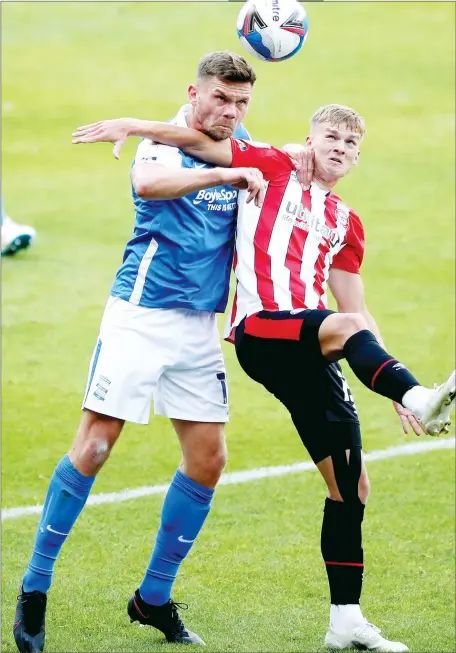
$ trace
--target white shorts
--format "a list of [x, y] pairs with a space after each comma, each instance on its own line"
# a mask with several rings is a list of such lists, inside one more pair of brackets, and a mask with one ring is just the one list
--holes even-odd
[[154, 414], [179, 419], [202, 422], [227, 422], [229, 413], [226, 373], [215, 313], [183, 309], [144, 308], [112, 296], [108, 300], [101, 324], [99, 337], [91, 360], [83, 407], [99, 413], [146, 425], [149, 421], [151, 400], [154, 399]]

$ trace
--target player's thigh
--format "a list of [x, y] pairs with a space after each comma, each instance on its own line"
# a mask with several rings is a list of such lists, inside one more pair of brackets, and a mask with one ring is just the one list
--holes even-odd
[[150, 406], [152, 397], [164, 365], [166, 348], [159, 342], [161, 325], [157, 323], [161, 316], [150, 309], [135, 306], [116, 298], [110, 298], [101, 324], [99, 337], [91, 360], [83, 407], [95, 412], [122, 420], [145, 424], [149, 422]]
[[303, 375], [303, 387], [306, 395], [302, 401], [299, 393], [292, 393], [285, 400], [296, 428], [313, 461], [317, 464], [329, 456], [341, 455], [346, 450], [361, 448], [361, 435], [359, 422], [355, 404], [349, 387], [338, 363], [332, 363], [324, 365], [316, 366], [314, 370], [307, 368]]
[[361, 445], [360, 427], [353, 399], [341, 369], [337, 363], [330, 363], [318, 352], [317, 331], [313, 330], [311, 345], [304, 348], [297, 341], [259, 338], [248, 334], [237, 334], [236, 347], [239, 362], [249, 376], [261, 384], [287, 408], [300, 437], [314, 462], [318, 464], [334, 451], [343, 451]]
[[229, 418], [229, 405], [227, 379], [224, 365], [220, 364], [203, 368], [196, 368], [192, 370], [166, 370], [159, 379], [154, 398], [154, 411], [156, 415], [162, 415], [172, 419], [190, 422], [213, 423], [226, 423]]
[[182, 467], [184, 472], [193, 479], [206, 485], [215, 485], [227, 462], [227, 451], [223, 423], [203, 422], [197, 422], [175, 419], [171, 419], [172, 423], [179, 439], [183, 455]]
[[302, 320], [292, 320], [289, 312], [268, 312], [267, 316], [265, 311], [241, 321], [236, 330], [235, 341], [236, 355], [239, 363], [246, 374], [253, 380], [263, 385], [273, 394], [277, 381], [292, 386], [297, 382], [300, 365], [298, 361], [302, 356], [300, 340], [300, 331], [302, 324]]
[[296, 394], [299, 399], [309, 401], [308, 397], [314, 392], [315, 381], [323, 375], [328, 363], [321, 353], [318, 337], [318, 331], [324, 319], [333, 312], [328, 311], [302, 310], [304, 311], [263, 311], [245, 318], [236, 329], [235, 342], [237, 358], [244, 371], [254, 380], [262, 384], [276, 396], [291, 398]]
[[[239, 363], [250, 378], [261, 384], [287, 408], [304, 444], [312, 455], [311, 443], [316, 434], [315, 423], [320, 425], [325, 416], [324, 401], [323, 397], [326, 393], [324, 385], [326, 362], [319, 352], [316, 336], [313, 348], [303, 348], [299, 339], [271, 337], [267, 338], [252, 334], [247, 321], [236, 331], [236, 351]], [[270, 336], [276, 325], [267, 324], [268, 332]], [[286, 329], [289, 323], [280, 325], [278, 329]], [[242, 329], [246, 323], [247, 329]]]
[[364, 318], [360, 313], [334, 313], [322, 322], [318, 335], [322, 354], [330, 360], [336, 361], [344, 357], [343, 350], [346, 341], [353, 335], [361, 330], [369, 328]]
[[154, 413], [172, 419], [193, 422], [225, 424], [229, 417], [229, 402], [226, 370], [215, 320], [208, 320], [206, 324], [201, 316], [194, 316], [196, 319], [185, 320], [183, 336], [190, 327], [195, 331], [200, 330], [197, 338], [194, 333], [184, 342], [177, 363], [167, 368], [159, 379], [154, 399]]
[[[334, 315], [334, 311], [305, 309], [297, 311], [261, 311], [242, 320], [236, 331], [235, 340], [237, 355], [241, 365], [249, 365], [249, 354], [248, 349], [253, 338], [259, 342], [267, 342], [269, 347], [273, 349], [274, 343], [283, 348], [284, 355], [288, 356], [284, 362], [290, 367], [297, 365], [296, 355], [308, 365], [319, 366], [327, 363], [322, 354], [319, 339], [319, 332], [322, 325], [327, 318]], [[247, 348], [243, 344], [247, 342]]]

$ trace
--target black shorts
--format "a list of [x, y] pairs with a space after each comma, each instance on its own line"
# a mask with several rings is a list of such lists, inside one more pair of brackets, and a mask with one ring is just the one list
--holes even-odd
[[249, 377], [261, 384], [282, 402], [288, 410], [304, 445], [316, 464], [337, 450], [361, 447], [360, 427], [354, 401], [339, 364], [330, 362], [322, 355], [318, 338], [318, 331], [324, 319], [334, 312], [329, 310], [304, 310], [300, 311], [263, 311], [244, 319], [236, 329], [235, 341], [237, 357], [241, 366]]

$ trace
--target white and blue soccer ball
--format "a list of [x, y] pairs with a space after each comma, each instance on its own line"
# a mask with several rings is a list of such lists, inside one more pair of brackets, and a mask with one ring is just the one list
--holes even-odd
[[240, 41], [247, 51], [263, 61], [275, 62], [285, 60], [295, 55], [302, 47], [307, 37], [308, 31], [308, 19], [303, 6], [296, 0], [248, 0], [243, 6], [238, 16], [237, 23], [237, 30]]

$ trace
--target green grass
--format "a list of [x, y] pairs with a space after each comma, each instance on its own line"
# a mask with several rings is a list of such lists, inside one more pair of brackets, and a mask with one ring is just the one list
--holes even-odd
[[[244, 486], [221, 486], [207, 525], [182, 570], [177, 587], [177, 596], [192, 603], [186, 622], [208, 641], [208, 651], [317, 651], [322, 649], [322, 637], [327, 625], [327, 587], [319, 549], [319, 530], [324, 491], [316, 473], [308, 473], [254, 482]], [[366, 616], [383, 628], [386, 635], [407, 641], [412, 651], [454, 651], [454, 514], [449, 491], [454, 485], [454, 456], [446, 451], [372, 463], [370, 469], [374, 489], [368, 509], [364, 532], [366, 569], [363, 606]], [[163, 651], [159, 634], [129, 625], [125, 610], [127, 597], [140, 581], [149, 554], [161, 503], [159, 496], [141, 500], [86, 509], [62, 554], [56, 569], [56, 581], [50, 595], [48, 651]], [[3, 584], [5, 625], [9, 625], [18, 582], [32, 543], [32, 518], [3, 523], [4, 554], [7, 558]], [[13, 651], [9, 632], [4, 633], [3, 651]]]
[[[30, 251], [2, 262], [2, 435], [2, 501], [4, 508], [42, 502], [53, 467], [68, 448], [79, 420], [79, 407], [102, 310], [133, 223], [128, 176], [136, 142], [127, 143], [120, 163], [111, 158], [109, 145], [71, 147], [71, 133], [79, 124], [124, 115], [166, 120], [184, 102], [199, 56], [215, 48], [241, 50], [233, 28], [239, 5], [212, 3], [80, 3], [9, 3], [2, 5], [3, 190], [7, 210], [14, 218], [36, 226], [39, 239]], [[321, 104], [336, 102], [352, 105], [365, 116], [368, 130], [359, 167], [340, 187], [340, 194], [362, 216], [368, 237], [363, 273], [370, 308], [377, 319], [389, 349], [410, 366], [424, 384], [442, 380], [454, 361], [454, 5], [450, 3], [308, 3], [310, 35], [302, 53], [283, 65], [255, 63], [259, 78], [246, 124], [254, 138], [278, 144], [305, 139], [308, 116]], [[192, 605], [187, 622], [208, 641], [207, 651], [320, 651], [327, 620], [327, 586], [318, 543], [324, 488], [315, 473], [220, 488], [208, 524], [182, 570], [174, 594]], [[371, 463], [373, 491], [365, 524], [366, 576], [363, 604], [366, 615], [391, 637], [405, 640], [413, 651], [454, 651], [454, 458], [446, 451]], [[126, 598], [140, 581], [157, 529], [161, 499], [152, 498], [85, 510], [59, 561], [49, 607], [47, 651], [163, 651], [161, 641], [146, 629], [130, 628], [124, 612]], [[228, 427], [229, 471], [294, 462], [307, 457], [283, 408], [239, 370], [232, 347], [224, 344], [230, 382], [232, 420]], [[167, 420], [154, 418], [148, 428], [129, 425], [96, 483], [96, 493], [169, 481], [179, 459], [178, 445]], [[3, 523], [3, 651], [14, 651], [10, 630], [17, 587], [32, 548], [36, 516]], [[371, 395], [347, 372], [356, 397], [367, 451], [407, 442], [387, 401]]]

